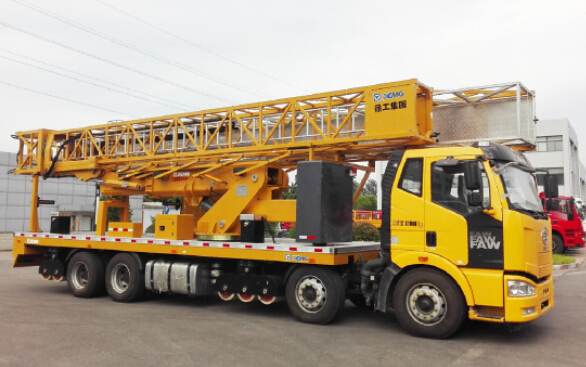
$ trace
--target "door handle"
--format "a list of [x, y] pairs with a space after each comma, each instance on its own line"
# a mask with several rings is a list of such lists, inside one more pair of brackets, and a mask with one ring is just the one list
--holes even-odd
[[432, 247], [435, 248], [437, 244], [437, 235], [435, 231], [427, 231], [426, 234], [426, 244], [428, 247]]

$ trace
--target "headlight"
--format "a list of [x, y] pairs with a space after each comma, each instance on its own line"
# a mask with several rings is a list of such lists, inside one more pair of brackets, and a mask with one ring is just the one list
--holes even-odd
[[516, 281], [511, 280], [507, 281], [508, 289], [508, 297], [524, 297], [531, 296], [535, 295], [535, 287], [525, 282], [521, 281]]

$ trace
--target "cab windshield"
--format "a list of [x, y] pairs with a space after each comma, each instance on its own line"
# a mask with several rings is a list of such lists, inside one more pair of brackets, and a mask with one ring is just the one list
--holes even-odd
[[[501, 173], [510, 209], [525, 210], [536, 212], [543, 212], [543, 208], [540, 201], [535, 180], [533, 176], [528, 172], [522, 170], [514, 166], [507, 166]], [[499, 168], [504, 166], [504, 164], [496, 164]]]

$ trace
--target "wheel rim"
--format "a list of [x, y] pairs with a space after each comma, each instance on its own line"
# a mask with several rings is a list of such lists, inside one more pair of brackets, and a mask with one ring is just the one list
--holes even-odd
[[129, 269], [126, 265], [122, 264], [117, 264], [113, 269], [111, 275], [111, 283], [113, 290], [119, 293], [124, 293], [128, 288], [130, 280], [130, 274]]
[[296, 299], [298, 304], [305, 312], [312, 313], [317, 313], [324, 307], [327, 301], [327, 291], [325, 286], [319, 278], [312, 276], [306, 276], [299, 280], [296, 286]]
[[71, 279], [74, 287], [77, 289], [84, 289], [87, 285], [89, 277], [89, 273], [86, 264], [81, 262], [77, 262], [74, 266]]
[[431, 284], [426, 283], [424, 284], [417, 284], [412, 287], [407, 294], [406, 304], [411, 317], [417, 322], [425, 326], [432, 326], [437, 324], [442, 321], [446, 314], [447, 310], [447, 302], [445, 296], [436, 287]]

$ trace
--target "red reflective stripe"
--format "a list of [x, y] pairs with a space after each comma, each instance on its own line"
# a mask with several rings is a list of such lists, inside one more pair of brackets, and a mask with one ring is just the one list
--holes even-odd
[[189, 244], [189, 242], [183, 242], [183, 246], [184, 245], [188, 246]]
[[62, 239], [64, 237], [62, 236], [58, 236], [59, 239]]
[[91, 240], [91, 238], [89, 237], [84, 238], [87, 240]]
[[166, 241], [164, 242], [166, 245], [170, 245], [172, 243], [170, 241]]
[[116, 238], [115, 240], [116, 242], [120, 242], [122, 240], [120, 238]]
[[290, 247], [289, 250], [292, 251], [297, 251], [297, 248], [295, 247]]
[[31, 236], [36, 237], [37, 237], [37, 234], [34, 234]]
[[148, 240], [147, 243], [152, 244], [153, 244], [153, 241], [152, 240]]
[[132, 238], [131, 243], [136, 243], [137, 242], [134, 238], [133, 240]]
[[76, 236], [72, 236], [71, 239], [76, 239]]
[[307, 239], [311, 240], [315, 240], [317, 238], [314, 236], [307, 236]]
[[320, 249], [314, 249], [314, 252], [320, 252], [320, 253], [324, 250]]
[[101, 238], [101, 241], [106, 241], [106, 238]]
[[123, 230], [124, 232], [128, 232], [128, 228], [124, 228]]
[[[49, 238], [50, 236], [49, 235], [45, 235], [45, 238]], [[23, 235], [24, 237], [24, 234]]]
[[274, 250], [275, 249], [274, 246], [267, 246], [267, 249], [270, 250]]
[[20, 236], [25, 236], [25, 234], [23, 233], [21, 233]]
[[250, 249], [254, 248], [253, 247], [252, 245], [245, 245], [245, 248]]
[[221, 245], [226, 248], [230, 247], [230, 244], [223, 243], [225, 244]]
[[209, 243], [203, 243], [203, 247], [209, 247]]

